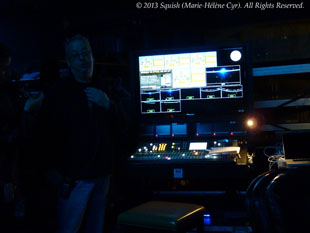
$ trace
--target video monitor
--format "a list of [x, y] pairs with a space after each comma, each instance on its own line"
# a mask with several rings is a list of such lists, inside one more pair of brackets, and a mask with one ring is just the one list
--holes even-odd
[[[244, 53], [242, 48], [231, 48], [218, 50], [175, 53], [168, 53], [164, 52], [154, 54], [150, 53], [138, 56], [139, 86], [140, 114], [165, 114], [169, 113], [174, 114], [182, 113], [187, 114], [192, 114], [199, 113], [210, 114], [228, 110], [239, 111], [244, 107], [245, 90], [244, 61], [242, 57]], [[238, 51], [240, 58], [232, 58], [231, 53]]]

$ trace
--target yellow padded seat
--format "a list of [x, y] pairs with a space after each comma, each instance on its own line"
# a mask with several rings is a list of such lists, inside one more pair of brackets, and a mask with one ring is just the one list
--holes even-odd
[[151, 201], [128, 210], [120, 214], [118, 218], [118, 222], [120, 225], [131, 226], [140, 228], [157, 229], [159, 230], [178, 231], [186, 229], [192, 229], [193, 227], [197, 227], [202, 226], [203, 222], [203, 213], [205, 210], [204, 206], [193, 204], [185, 203], [169, 202], [155, 201]]

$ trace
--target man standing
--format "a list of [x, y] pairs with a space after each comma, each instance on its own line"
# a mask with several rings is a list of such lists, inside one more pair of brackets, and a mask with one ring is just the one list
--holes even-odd
[[39, 119], [39, 139], [42, 146], [39, 151], [43, 152], [38, 161], [38, 168], [46, 175], [49, 182], [59, 186], [58, 211], [58, 233], [86, 232], [93, 233], [102, 233], [103, 229], [110, 175], [113, 169], [114, 149], [116, 142], [115, 133], [119, 124], [120, 108], [116, 93], [108, 93], [108, 87], [102, 86], [102, 80], [93, 76], [93, 67], [94, 61], [91, 48], [88, 39], [79, 34], [67, 41], [65, 49], [67, 64], [71, 71], [71, 77], [61, 81], [52, 88], [44, 100]]

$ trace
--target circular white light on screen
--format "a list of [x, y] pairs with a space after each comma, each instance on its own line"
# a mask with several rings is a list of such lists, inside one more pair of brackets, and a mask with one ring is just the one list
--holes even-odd
[[240, 51], [236, 50], [235, 50], [231, 52], [230, 56], [231, 60], [236, 62], [240, 60], [241, 59], [241, 55]]

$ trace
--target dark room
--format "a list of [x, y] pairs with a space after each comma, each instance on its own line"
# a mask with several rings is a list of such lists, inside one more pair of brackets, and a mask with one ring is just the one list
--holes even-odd
[[310, 151], [308, 145], [310, 137], [310, 4], [302, 1], [255, 2], [219, 1], [107, 1], [91, 0], [87, 1], [33, 0], [1, 0], [0, 5], [0, 233], [240, 233], [308, 233], [310, 212]]

